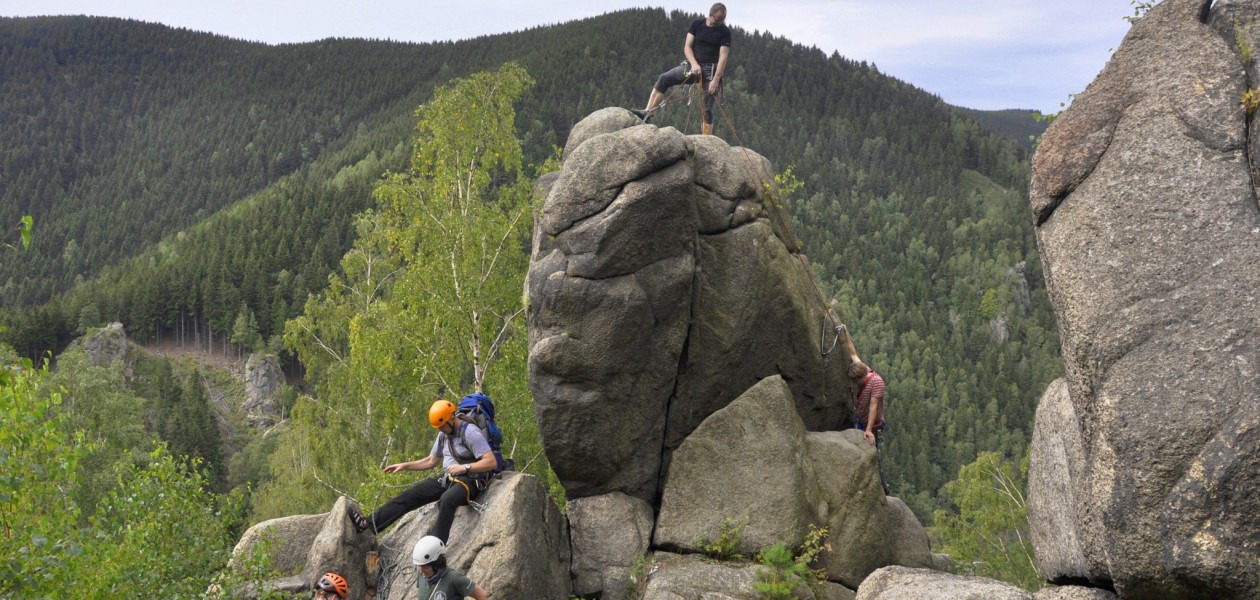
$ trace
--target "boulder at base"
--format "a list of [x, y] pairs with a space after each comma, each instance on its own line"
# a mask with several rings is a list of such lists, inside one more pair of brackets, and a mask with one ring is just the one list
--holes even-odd
[[266, 567], [283, 575], [297, 574], [305, 564], [311, 546], [321, 530], [328, 513], [313, 515], [297, 515], [267, 520], [254, 525], [245, 532], [234, 548], [232, 557], [228, 564], [229, 569], [238, 568], [264, 546], [272, 559]]
[[791, 400], [791, 391], [781, 377], [768, 377], [704, 421], [675, 451], [663, 493], [655, 537], [655, 547], [695, 552], [704, 550], [700, 546], [719, 540], [724, 527], [739, 531], [735, 552], [749, 555], [780, 542], [793, 549], [803, 543], [811, 525], [818, 525], [823, 501], [814, 468], [806, 455], [805, 430]]
[[714, 413], [686, 438], [674, 454], [664, 488], [654, 539], [654, 548], [698, 553], [721, 538], [725, 525], [736, 552], [749, 556], [776, 544], [799, 549], [812, 528], [828, 527], [827, 543], [832, 547], [817, 562], [831, 580], [855, 589], [874, 569], [900, 562], [909, 566], [931, 566], [932, 558], [925, 531], [902, 501], [884, 496], [873, 447], [856, 431], [807, 432], [793, 407], [792, 392], [780, 376], [766, 378], [724, 408]]
[[619, 493], [580, 498], [568, 501], [566, 513], [569, 522], [572, 556], [573, 593], [580, 596], [598, 595], [603, 600], [620, 600], [628, 598], [627, 591], [633, 569], [642, 562], [649, 550], [654, 522], [654, 516], [651, 506], [643, 500]]

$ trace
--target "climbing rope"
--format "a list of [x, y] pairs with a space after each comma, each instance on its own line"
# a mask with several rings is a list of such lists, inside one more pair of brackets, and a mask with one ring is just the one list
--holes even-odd
[[[766, 193], [769, 199], [769, 207], [772, 218], [778, 222], [790, 245], [789, 250], [801, 263], [808, 277], [823, 314], [823, 327], [820, 335], [825, 335], [827, 330], [826, 323], [832, 320], [828, 304], [814, 276], [813, 271], [802, 251], [802, 245], [796, 237], [784, 207], [777, 196], [777, 188], [765, 181], [759, 170], [754, 167], [748, 152], [741, 152], [745, 167]], [[723, 102], [715, 102], [725, 123], [739, 147], [747, 149]], [[835, 338], [830, 345], [822, 354], [825, 359], [834, 349], [838, 343], [843, 324], [833, 323]], [[825, 339], [820, 339], [820, 349], [826, 346]]]

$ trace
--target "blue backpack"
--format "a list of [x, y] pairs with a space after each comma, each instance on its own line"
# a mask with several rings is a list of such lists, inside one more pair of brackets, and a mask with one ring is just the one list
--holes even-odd
[[[457, 417], [469, 424], [475, 424], [483, 434], [496, 458], [497, 464], [494, 473], [499, 473], [506, 469], [510, 470], [514, 467], [503, 456], [501, 450], [503, 439], [502, 431], [495, 422], [495, 406], [489, 397], [482, 393], [474, 393], [464, 397], [457, 405]], [[459, 432], [462, 436], [463, 425]]]

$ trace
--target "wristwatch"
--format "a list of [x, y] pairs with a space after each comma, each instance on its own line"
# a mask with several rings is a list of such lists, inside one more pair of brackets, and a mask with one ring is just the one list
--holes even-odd
[[471, 472], [471, 467], [470, 465], [466, 465], [465, 470], [465, 476], [469, 475]]

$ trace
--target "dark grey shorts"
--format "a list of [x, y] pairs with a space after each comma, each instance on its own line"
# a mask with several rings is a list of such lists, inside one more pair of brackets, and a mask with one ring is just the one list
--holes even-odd
[[[658, 78], [654, 86], [657, 91], [663, 94], [676, 85], [695, 83], [695, 74], [685, 75], [686, 65], [679, 65], [661, 74]], [[713, 95], [709, 94], [706, 87], [703, 96], [703, 103], [705, 115], [705, 122], [712, 123], [712, 108], [716, 99]], [[709, 63], [700, 65], [704, 75], [704, 81], [711, 81], [717, 64]]]

